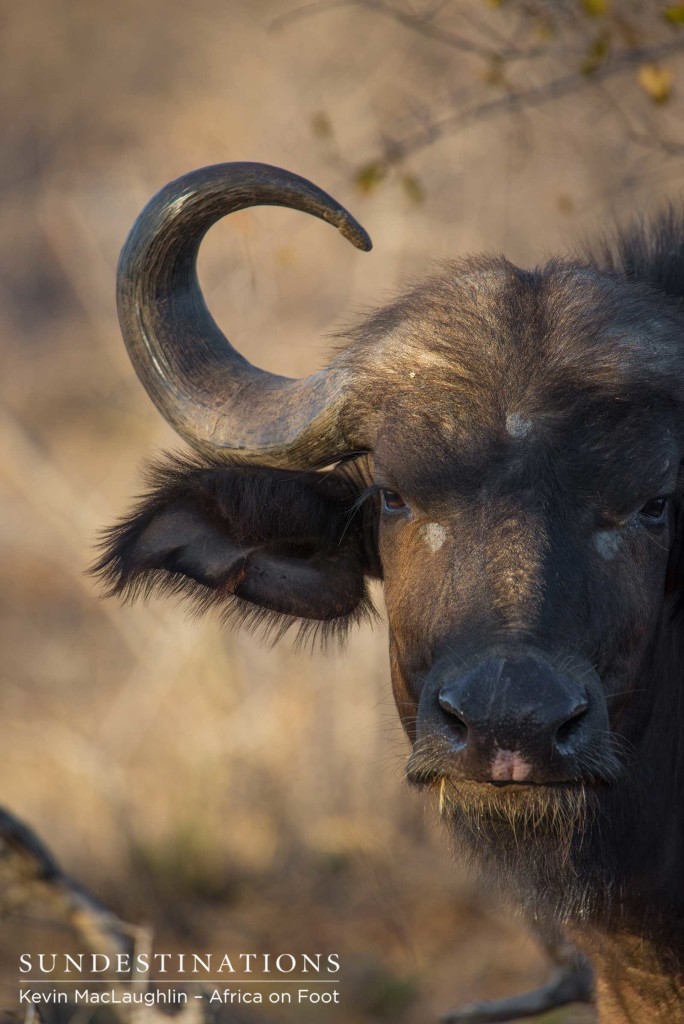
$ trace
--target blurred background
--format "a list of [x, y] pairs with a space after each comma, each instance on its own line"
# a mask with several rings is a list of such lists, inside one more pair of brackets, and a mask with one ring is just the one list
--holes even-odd
[[[237, 346], [256, 364], [286, 375], [306, 375], [325, 363], [329, 334], [444, 258], [475, 250], [501, 251], [529, 266], [613, 223], [680, 197], [684, 154], [684, 4], [607, 0], [364, 0], [302, 4], [299, 0], [109, 0], [26, 0], [2, 5], [0, 215], [0, 543], [1, 803], [37, 830], [66, 869], [127, 921], [148, 924], [161, 950], [338, 951], [343, 964], [342, 1006], [308, 1014], [318, 1021], [418, 1023], [476, 997], [508, 994], [541, 982], [549, 967], [499, 893], [476, 883], [450, 856], [430, 806], [402, 783], [406, 748], [390, 696], [385, 623], [353, 633], [345, 652], [297, 652], [287, 640], [270, 650], [212, 620], [194, 621], [172, 603], [125, 607], [101, 599], [86, 571], [99, 529], [120, 514], [141, 486], [140, 463], [161, 449], [181, 447], [146, 398], [127, 360], [115, 320], [114, 285], [117, 254], [139, 209], [164, 182], [204, 163], [248, 159], [279, 164], [313, 179], [347, 205], [374, 237], [372, 254], [360, 254], [321, 222], [278, 209], [248, 210], [215, 227], [203, 247], [200, 270], [208, 305]], [[16, 995], [16, 956], [24, 948], [70, 948], [74, 937], [42, 906], [39, 890], [5, 914], [0, 935], [0, 1006], [11, 1007]], [[305, 1020], [304, 1014], [264, 1008], [266, 1018]], [[556, 1014], [557, 1022], [588, 1019], [575, 1010]]]

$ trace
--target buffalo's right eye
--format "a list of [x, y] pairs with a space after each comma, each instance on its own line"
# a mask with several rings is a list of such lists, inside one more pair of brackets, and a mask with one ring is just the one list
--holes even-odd
[[401, 496], [397, 492], [383, 488], [382, 493], [382, 505], [383, 511], [390, 514], [404, 511], [407, 507]]
[[653, 523], [661, 521], [664, 517], [665, 512], [668, 506], [668, 497], [664, 496], [650, 501], [641, 509], [639, 514], [642, 518]]

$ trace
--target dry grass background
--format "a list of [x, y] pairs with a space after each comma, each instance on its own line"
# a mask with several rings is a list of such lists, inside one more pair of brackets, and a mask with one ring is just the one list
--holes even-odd
[[[324, 334], [439, 259], [473, 250], [502, 249], [515, 260], [530, 264], [606, 220], [677, 192], [678, 166], [655, 158], [640, 164], [620, 130], [608, 88], [525, 116], [476, 126], [425, 151], [408, 164], [424, 192], [423, 201], [394, 174], [370, 192], [358, 189], [351, 169], [372, 155], [385, 125], [409, 120], [415, 108], [479, 84], [477, 65], [356, 7], [333, 8], [274, 28], [273, 19], [293, 8], [286, 0], [145, 0], [28, 0], [3, 6], [1, 217], [0, 538], [1, 803], [35, 826], [68, 869], [127, 919], [151, 923], [159, 949], [340, 949], [345, 967], [344, 1006], [316, 1020], [419, 1022], [475, 995], [504, 993], [540, 980], [546, 969], [534, 946], [502, 911], [500, 895], [476, 887], [450, 859], [421, 797], [406, 792], [401, 778], [405, 749], [390, 700], [384, 625], [354, 634], [345, 653], [303, 655], [286, 642], [272, 650], [162, 603], [128, 609], [101, 600], [87, 576], [94, 537], [139, 487], [142, 458], [177, 443], [149, 403], [127, 362], [115, 319], [113, 287], [117, 253], [138, 210], [162, 183], [197, 165], [231, 159], [265, 160], [308, 175], [348, 205], [372, 234], [375, 250], [362, 256], [321, 223], [281, 210], [246, 211], [217, 226], [203, 248], [201, 273], [210, 308], [248, 358], [277, 372], [300, 376], [323, 364], [328, 343]], [[3, 922], [0, 1006], [15, 998], [16, 953], [29, 945], [67, 946], [66, 933], [42, 930], [39, 907]], [[682, 117], [676, 93], [669, 116]]]

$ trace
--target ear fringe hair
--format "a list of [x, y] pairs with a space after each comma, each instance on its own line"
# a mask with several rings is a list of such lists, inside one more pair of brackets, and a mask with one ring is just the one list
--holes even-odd
[[[103, 598], [115, 597], [128, 604], [138, 600], [146, 601], [156, 596], [173, 598], [187, 605], [189, 616], [199, 618], [208, 613], [217, 613], [221, 624], [231, 629], [241, 628], [268, 646], [273, 646], [292, 630], [296, 630], [295, 647], [310, 651], [344, 646], [352, 628], [363, 623], [375, 623], [379, 617], [365, 582], [359, 603], [350, 613], [325, 620], [305, 619], [260, 606], [238, 597], [221, 587], [212, 588], [181, 574], [161, 568], [130, 567], [126, 563], [126, 552], [135, 539], [162, 510], [166, 502], [187, 493], [188, 483], [191, 487], [195, 476], [198, 486], [201, 478], [214, 470], [246, 467], [232, 467], [223, 460], [199, 459], [179, 453], [163, 453], [160, 457], [143, 468], [146, 490], [137, 497], [130, 511], [100, 533], [96, 546], [101, 553], [85, 573], [100, 583]], [[352, 512], [356, 493], [355, 484], [359, 475], [350, 464], [335, 482], [335, 489], [343, 493], [349, 490], [349, 508]], [[330, 474], [317, 473], [323, 492], [330, 483]], [[285, 480], [288, 476], [287, 471], [275, 471]], [[292, 472], [293, 478], [305, 474]]]
[[139, 599], [145, 602], [154, 597], [170, 597], [186, 605], [190, 617], [198, 619], [209, 613], [217, 613], [221, 625], [231, 629], [242, 629], [267, 646], [273, 647], [292, 629], [296, 629], [295, 644], [297, 648], [311, 651], [318, 647], [325, 649], [344, 646], [353, 627], [366, 623], [374, 624], [379, 616], [366, 587], [359, 603], [351, 613], [327, 620], [305, 619], [279, 612], [254, 604], [218, 589], [214, 590], [178, 573], [171, 573], [164, 569], [142, 570], [126, 573], [116, 556], [108, 552], [87, 572], [101, 581], [105, 587], [103, 597], [116, 596], [128, 605]]

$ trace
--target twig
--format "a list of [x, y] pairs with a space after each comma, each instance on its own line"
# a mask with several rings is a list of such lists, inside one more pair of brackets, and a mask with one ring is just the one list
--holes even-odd
[[2, 853], [0, 908], [5, 915], [15, 907], [32, 902], [37, 898], [44, 902], [51, 902], [62, 919], [69, 923], [88, 947], [96, 951], [114, 954], [131, 951], [135, 929], [121, 920], [63, 872], [53, 854], [29, 827], [4, 809], [0, 809], [0, 849]]
[[507, 45], [503, 49], [487, 46], [436, 25], [432, 15], [420, 17], [395, 7], [384, 0], [319, 0], [307, 4], [278, 16], [271, 21], [269, 28], [280, 29], [299, 20], [344, 7], [357, 7], [389, 18], [406, 28], [434, 42], [439, 43], [463, 53], [470, 54], [490, 61], [495, 59], [508, 61], [532, 59], [547, 52], [546, 46], [537, 46], [524, 50]]
[[437, 25], [432, 17], [420, 17], [395, 7], [384, 0], [356, 0], [365, 9], [390, 18], [407, 29], [432, 41], [456, 50], [489, 60], [512, 61], [532, 59], [547, 53], [549, 49], [543, 45], [522, 49], [511, 46], [508, 42], [503, 48], [487, 46]]
[[431, 146], [443, 135], [492, 119], [505, 114], [509, 115], [537, 108], [623, 73], [641, 63], [657, 60], [672, 53], [684, 53], [684, 39], [654, 47], [629, 51], [620, 55], [588, 75], [578, 72], [558, 77], [539, 86], [511, 93], [476, 105], [470, 109], [454, 112], [440, 119], [431, 121], [424, 131], [400, 140], [391, 140], [386, 146], [384, 161], [387, 165], [396, 163]]

